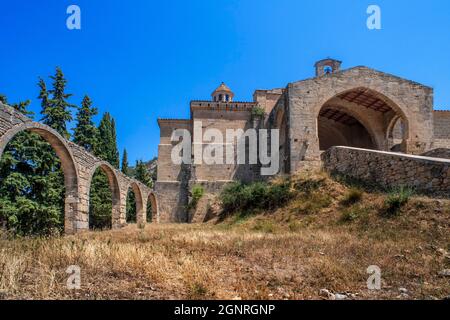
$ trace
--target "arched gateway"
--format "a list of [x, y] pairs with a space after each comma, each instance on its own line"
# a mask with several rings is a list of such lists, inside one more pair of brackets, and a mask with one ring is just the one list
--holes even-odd
[[113, 198], [112, 221], [113, 228], [119, 228], [126, 225], [126, 199], [128, 190], [131, 186], [136, 195], [136, 202], [138, 222], [145, 223], [145, 210], [149, 197], [153, 197], [152, 204], [155, 216], [158, 216], [158, 208], [156, 204], [156, 194], [149, 188], [137, 180], [129, 178], [106, 162], [99, 159], [78, 145], [66, 140], [50, 127], [33, 121], [24, 115], [9, 107], [0, 103], [0, 158], [9, 141], [20, 132], [29, 131], [38, 134], [50, 144], [59, 158], [64, 175], [65, 193], [65, 233], [70, 234], [89, 229], [89, 193], [92, 177], [96, 169], [100, 168], [106, 173]]

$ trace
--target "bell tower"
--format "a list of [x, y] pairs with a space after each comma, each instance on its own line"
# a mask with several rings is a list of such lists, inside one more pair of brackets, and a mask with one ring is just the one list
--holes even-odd
[[234, 94], [228, 86], [223, 82], [222, 82], [220, 86], [211, 94], [213, 101], [218, 102], [229, 102], [233, 101]]
[[316, 75], [316, 77], [334, 73], [340, 70], [340, 69], [342, 62], [338, 60], [328, 58], [319, 61], [315, 63]]

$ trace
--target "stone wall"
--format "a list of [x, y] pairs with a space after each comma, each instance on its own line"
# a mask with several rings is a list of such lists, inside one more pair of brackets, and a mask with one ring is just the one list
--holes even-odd
[[53, 129], [45, 125], [36, 122], [13, 109], [0, 103], [0, 158], [9, 141], [17, 134], [23, 131], [29, 131], [38, 134], [50, 144], [59, 158], [64, 175], [65, 193], [65, 232], [70, 234], [89, 229], [89, 196], [91, 181], [95, 171], [99, 168], [105, 172], [108, 178], [113, 200], [112, 219], [113, 228], [119, 228], [126, 225], [126, 200], [128, 191], [131, 187], [136, 196], [137, 219], [139, 223], [145, 223], [147, 202], [151, 197], [152, 201], [153, 218], [158, 222], [158, 209], [157, 198], [152, 190], [138, 181], [128, 177], [108, 163], [96, 157], [81, 147], [63, 138]]
[[437, 158], [450, 159], [450, 149], [444, 148], [437, 148], [424, 153], [422, 156], [429, 157]]
[[345, 147], [333, 147], [322, 154], [322, 158], [324, 169], [333, 174], [339, 174], [385, 187], [408, 186], [420, 193], [439, 196], [450, 197], [450, 160], [388, 152]]
[[[365, 67], [357, 67], [327, 75], [288, 84], [287, 88], [289, 117], [289, 131], [291, 173], [303, 168], [303, 162], [318, 160], [320, 155], [317, 121], [320, 112], [325, 104], [339, 105], [343, 110], [363, 124], [377, 143], [378, 149], [387, 150], [387, 131], [391, 122], [396, 116], [400, 115], [405, 119], [408, 131], [405, 140], [405, 152], [415, 154], [419, 154], [430, 149], [433, 138], [433, 90], [420, 84]], [[369, 108], [339, 98], [339, 95], [360, 89], [367, 90], [372, 95], [389, 105], [392, 111], [384, 113], [375, 111]]]
[[434, 135], [433, 148], [450, 148], [450, 111], [442, 111], [436, 110], [433, 112], [434, 126]]

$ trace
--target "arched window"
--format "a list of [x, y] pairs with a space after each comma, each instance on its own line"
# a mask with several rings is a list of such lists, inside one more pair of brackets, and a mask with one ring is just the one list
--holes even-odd
[[324, 74], [330, 74], [334, 71], [333, 70], [331, 66], [324, 66]]
[[219, 101], [222, 101], [223, 97], [223, 95], [221, 94], [219, 94]]
[[227, 93], [226, 98], [227, 103], [229, 100], [229, 95]]

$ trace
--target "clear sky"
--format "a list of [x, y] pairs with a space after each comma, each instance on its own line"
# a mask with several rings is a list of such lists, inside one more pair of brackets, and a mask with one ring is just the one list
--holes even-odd
[[[131, 161], [138, 159], [148, 160], [156, 155], [159, 138], [158, 118], [189, 118], [189, 101], [195, 99], [209, 99], [211, 92], [224, 80], [236, 94], [235, 100], [251, 100], [254, 89], [284, 87], [287, 83], [314, 76], [314, 61], [330, 56], [343, 61], [343, 68], [364, 65], [426, 84], [435, 88], [435, 108], [450, 109], [450, 1], [446, 0], [331, 0], [285, 1], [245, 0], [163, 1], [141, 0], [121, 1], [107, 0], [24, 0], [20, 1], [0, 0], [0, 93], [6, 94], [11, 102], [32, 99], [32, 110], [39, 114], [38, 89], [36, 85], [39, 76], [44, 77], [53, 74], [55, 66], [60, 66], [68, 79], [68, 92], [73, 93], [72, 103], [79, 104], [84, 94], [89, 94], [101, 113], [109, 111], [117, 121], [119, 149], [127, 148]], [[81, 30], [68, 30], [66, 26], [66, 8], [74, 3], [81, 8]], [[382, 30], [368, 30], [366, 9], [371, 4], [379, 5], [382, 13]]]

